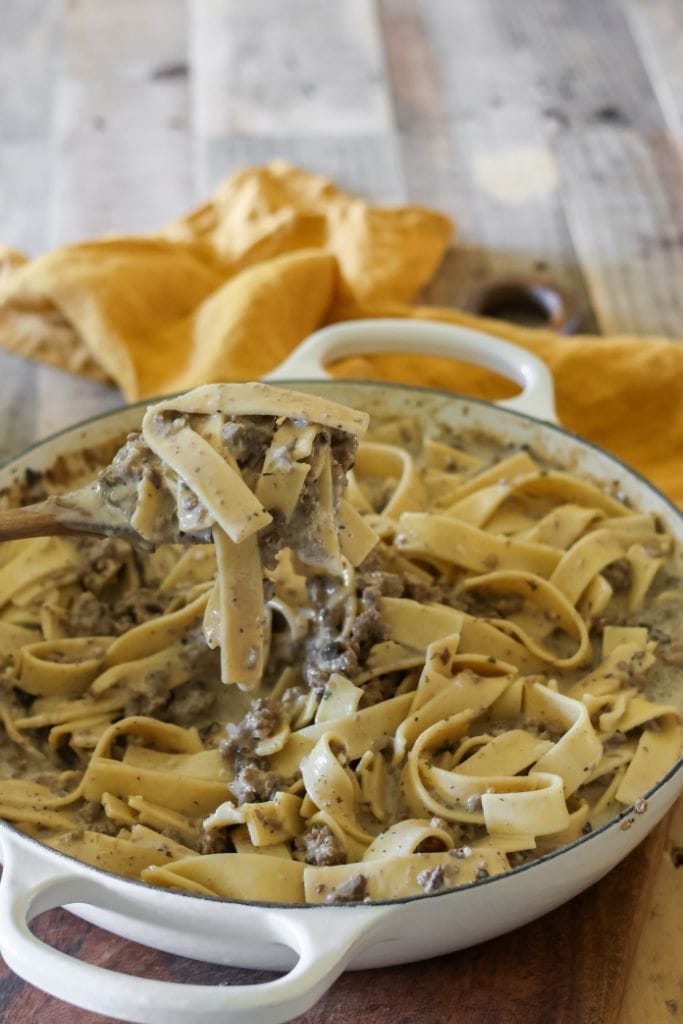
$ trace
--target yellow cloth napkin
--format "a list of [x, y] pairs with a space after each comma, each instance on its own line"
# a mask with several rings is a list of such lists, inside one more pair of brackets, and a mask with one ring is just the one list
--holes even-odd
[[[256, 378], [274, 368], [313, 329], [336, 320], [368, 316], [422, 317], [474, 326], [497, 334], [537, 353], [554, 372], [560, 420], [567, 426], [628, 461], [679, 502], [683, 502], [683, 344], [662, 338], [568, 338], [476, 317], [454, 310], [408, 304], [433, 276], [452, 238], [453, 226], [446, 216], [417, 206], [382, 208], [347, 194], [325, 178], [278, 161], [263, 168], [247, 168], [225, 181], [209, 201], [152, 237], [119, 236], [63, 247], [30, 262], [11, 248], [0, 248], [0, 344], [9, 350], [89, 377], [116, 383], [130, 400], [185, 389], [211, 380]], [[494, 375], [463, 364], [417, 356], [379, 356], [345, 360], [334, 370], [340, 375], [389, 379], [436, 386], [495, 399], [515, 390]]]

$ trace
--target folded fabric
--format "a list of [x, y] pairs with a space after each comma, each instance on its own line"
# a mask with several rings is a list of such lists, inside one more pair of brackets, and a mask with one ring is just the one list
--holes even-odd
[[247, 379], [267, 371], [327, 316], [333, 300], [407, 302], [433, 275], [452, 236], [452, 224], [446, 216], [417, 207], [378, 208], [338, 190], [329, 180], [277, 162], [236, 174], [221, 186], [213, 199], [152, 238], [118, 236], [66, 246], [30, 262], [12, 250], [0, 251], [0, 344], [7, 349], [90, 377], [111, 379], [132, 400], [224, 378]]
[[[409, 304], [435, 273], [453, 235], [453, 225], [444, 215], [419, 207], [377, 207], [345, 193], [327, 179], [279, 161], [265, 167], [244, 169], [223, 183], [211, 200], [152, 237], [113, 237], [66, 246], [29, 262], [13, 249], [0, 249], [0, 344], [8, 350], [86, 376], [115, 383], [129, 399], [148, 397], [222, 379], [247, 380], [270, 371], [315, 328], [336, 320], [369, 316], [423, 317], [474, 326], [513, 341], [537, 353], [554, 372], [561, 422], [643, 471], [675, 500], [683, 502], [683, 344], [661, 338], [559, 337], [551, 333], [482, 319], [454, 310]], [[515, 391], [485, 370], [428, 357], [388, 355], [344, 360], [333, 371], [340, 375], [399, 380], [496, 398]]]

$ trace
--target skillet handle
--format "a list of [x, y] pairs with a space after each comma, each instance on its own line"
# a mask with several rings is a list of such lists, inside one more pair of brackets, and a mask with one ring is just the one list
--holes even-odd
[[291, 947], [300, 959], [290, 972], [270, 982], [250, 985], [195, 985], [136, 977], [87, 963], [47, 945], [30, 931], [28, 924], [34, 916], [59, 906], [87, 903], [116, 910], [117, 898], [99, 879], [65, 874], [52, 876], [28, 888], [20, 882], [21, 872], [13, 862], [16, 855], [6, 858], [0, 889], [0, 950], [9, 967], [28, 982], [58, 998], [88, 1010], [137, 1024], [280, 1024], [307, 1011], [337, 979], [352, 956], [370, 943], [384, 917], [367, 907], [312, 909], [293, 908], [286, 913], [263, 907], [263, 940]]
[[265, 379], [276, 381], [290, 379], [329, 379], [326, 366], [338, 359], [351, 356], [385, 353], [404, 353], [445, 357], [485, 367], [513, 380], [522, 387], [521, 394], [494, 404], [542, 420], [557, 423], [552, 375], [547, 366], [531, 352], [486, 333], [459, 325], [422, 320], [378, 318], [344, 322], [325, 327], [308, 337]]

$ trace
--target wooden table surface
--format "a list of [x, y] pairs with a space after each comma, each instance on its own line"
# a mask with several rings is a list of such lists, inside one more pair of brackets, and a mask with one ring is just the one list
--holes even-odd
[[[680, 0], [373, 0], [108, 0], [3, 0], [0, 10], [0, 240], [30, 254], [104, 232], [151, 230], [196, 202], [233, 169], [279, 156], [333, 176], [341, 185], [385, 201], [416, 200], [448, 211], [458, 225], [457, 241], [427, 299], [444, 304], [466, 305], [483, 284], [510, 274], [545, 275], [572, 295], [584, 330], [683, 336], [683, 10]], [[661, 853], [661, 865], [621, 1010], [621, 1024], [683, 1020], [683, 925], [680, 860], [683, 847], [683, 814], [680, 809]], [[67, 423], [120, 403], [117, 393], [0, 353], [0, 454], [7, 454]], [[15, 1020], [83, 1023], [97, 1018], [48, 999], [22, 1001], [21, 982], [0, 971], [0, 1020], [9, 1004], [31, 1007]], [[59, 934], [66, 916], [56, 911], [40, 934]], [[109, 940], [109, 948], [126, 957], [125, 943]]]

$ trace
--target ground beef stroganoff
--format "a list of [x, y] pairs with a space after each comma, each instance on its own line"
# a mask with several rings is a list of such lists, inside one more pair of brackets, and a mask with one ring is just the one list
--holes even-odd
[[[474, 433], [424, 430], [416, 417], [373, 423], [361, 442], [345, 427], [254, 405], [242, 416], [222, 406], [215, 391], [203, 406], [188, 395], [147, 412], [160, 443], [153, 459], [135, 436], [115, 458], [103, 451], [100, 483], [104, 497], [140, 526], [154, 550], [109, 537], [40, 538], [0, 545], [0, 769], [0, 816], [57, 850], [121, 875], [202, 895], [283, 902], [342, 903], [435, 893], [508, 870], [578, 838], [628, 806], [643, 811], [643, 796], [681, 754], [683, 731], [678, 705], [662, 698], [670, 681], [683, 677], [683, 592], [679, 552], [656, 518], [630, 507], [613, 486], [578, 478], [534, 454]], [[180, 434], [194, 457], [210, 446], [255, 498], [221, 520], [182, 458], [167, 472], [168, 445]], [[22, 494], [6, 494], [5, 501], [35, 501], [54, 488], [50, 474], [29, 474]], [[221, 619], [227, 595], [249, 618]], [[281, 498], [296, 476], [296, 497]]]

